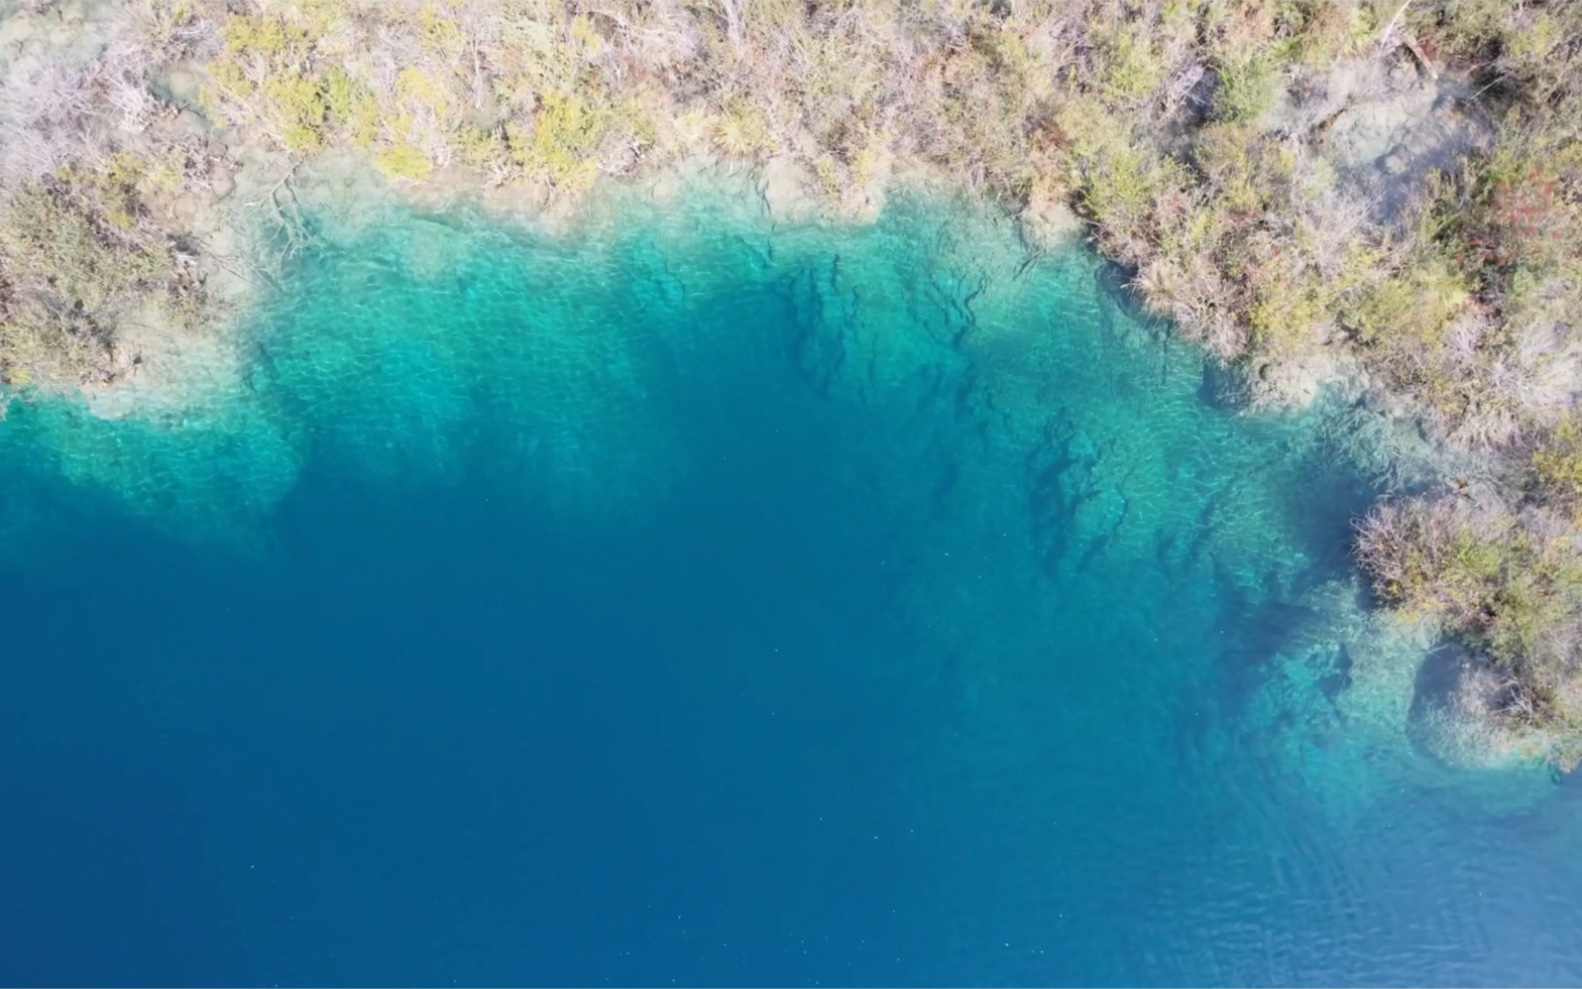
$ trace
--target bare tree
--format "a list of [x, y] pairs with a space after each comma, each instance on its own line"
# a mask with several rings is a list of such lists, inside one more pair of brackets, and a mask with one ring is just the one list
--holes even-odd
[[88, 68], [69, 65], [58, 61], [48, 61], [34, 66], [16, 64], [6, 80], [0, 108], [0, 171], [9, 180], [30, 180], [55, 171], [60, 166], [86, 155], [94, 143], [92, 117], [95, 107], [93, 74]]

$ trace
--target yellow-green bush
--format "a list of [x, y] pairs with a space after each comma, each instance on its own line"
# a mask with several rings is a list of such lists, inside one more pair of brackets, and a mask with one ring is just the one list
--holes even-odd
[[1097, 41], [1103, 53], [1102, 60], [1107, 69], [1103, 82], [1103, 93], [1106, 99], [1119, 104], [1137, 104], [1151, 98], [1164, 81], [1167, 66], [1143, 35], [1145, 27], [1136, 23], [1117, 26], [1099, 34]]
[[715, 123], [714, 132], [715, 141], [722, 152], [731, 156], [749, 158], [764, 154], [774, 149], [774, 139], [771, 131], [761, 112], [745, 103], [738, 103], [727, 110]]
[[1524, 702], [1511, 708], [1511, 715], [1534, 727], [1574, 721], [1582, 712], [1567, 710], [1557, 702], [1554, 687], [1578, 675], [1575, 657], [1582, 628], [1577, 619], [1582, 605], [1582, 558], [1573, 539], [1544, 532], [1544, 522], [1531, 529], [1508, 516], [1480, 512], [1452, 494], [1431, 500], [1415, 499], [1377, 506], [1360, 525], [1359, 557], [1382, 597], [1408, 614], [1437, 621], [1482, 649], [1493, 662], [1511, 674]]
[[0, 225], [0, 246], [15, 281], [44, 287], [68, 309], [79, 308], [91, 313], [107, 308], [118, 297], [170, 273], [173, 262], [167, 249], [110, 237], [97, 223], [86, 204], [67, 190], [52, 190], [40, 184], [19, 189], [5, 205], [4, 223]]
[[1544, 543], [1525, 533], [1519, 533], [1500, 549], [1500, 570], [1488, 606], [1487, 636], [1490, 651], [1497, 662], [1511, 669], [1529, 668], [1539, 681], [1570, 666], [1569, 643], [1555, 641], [1566, 637], [1582, 591], [1582, 570], [1574, 548], [1555, 543]]
[[304, 56], [310, 43], [309, 33], [306, 27], [291, 22], [279, 14], [262, 14], [257, 16], [233, 15], [224, 26], [222, 34], [230, 54], [240, 57], [255, 56], [271, 60]]
[[304, 153], [315, 151], [324, 146], [326, 118], [329, 112], [329, 105], [319, 80], [296, 74], [280, 74], [271, 77], [262, 87], [262, 95], [270, 101], [281, 123], [283, 141], [289, 150]]
[[12, 311], [0, 320], [0, 383], [15, 387], [38, 385], [67, 385], [79, 383], [88, 378], [106, 357], [106, 344], [83, 323], [76, 324], [42, 306], [32, 306], [23, 311]]
[[1249, 310], [1248, 319], [1254, 342], [1270, 352], [1283, 356], [1301, 353], [1315, 342], [1315, 330], [1332, 319], [1332, 297], [1319, 273], [1302, 269], [1294, 260], [1283, 256], [1270, 259], [1256, 269], [1251, 281], [1255, 300]]
[[530, 172], [546, 175], [557, 187], [575, 192], [587, 188], [597, 176], [597, 163], [594, 157], [610, 125], [611, 115], [609, 110], [578, 94], [555, 91], [542, 93], [531, 131], [524, 141], [513, 143], [520, 165]]
[[393, 179], [426, 180], [432, 173], [432, 165], [422, 151], [411, 144], [399, 143], [378, 150], [374, 156], [374, 162], [384, 174]]
[[1367, 289], [1347, 314], [1351, 324], [1365, 342], [1393, 347], [1436, 348], [1443, 344], [1450, 324], [1466, 311], [1471, 299], [1467, 286], [1439, 257], [1430, 255], [1401, 271], [1380, 279]]
[[1101, 236], [1110, 238], [1112, 243], [1136, 249], [1159, 242], [1157, 227], [1162, 216], [1161, 201], [1186, 185], [1182, 166], [1164, 157], [1122, 123], [1091, 104], [1075, 104], [1062, 112], [1062, 123], [1074, 137], [1067, 159], [1075, 174], [1079, 207], [1099, 226]]
[[1218, 84], [1214, 97], [1214, 113], [1218, 119], [1230, 122], [1247, 123], [1257, 121], [1270, 111], [1278, 98], [1279, 76], [1276, 61], [1270, 53], [1256, 50], [1251, 52], [1235, 51], [1226, 53], [1216, 60]]
[[[107, 364], [114, 323], [121, 311], [138, 305], [143, 295], [164, 284], [174, 269], [169, 250], [140, 238], [134, 230], [136, 203], [127, 199], [129, 161], [122, 159], [102, 173], [69, 172], [66, 179], [23, 187], [6, 200], [0, 220], [0, 270], [6, 271], [9, 291], [0, 312], [0, 380], [13, 385], [71, 385], [87, 380]], [[97, 197], [104, 192], [117, 193], [108, 207]]]
[[324, 74], [320, 88], [330, 127], [346, 135], [357, 147], [367, 149], [377, 140], [383, 121], [382, 113], [372, 91], [339, 68], [332, 68]]
[[1582, 506], [1582, 420], [1573, 412], [1564, 419], [1532, 456], [1532, 465], [1541, 488], [1552, 497], [1574, 509]]

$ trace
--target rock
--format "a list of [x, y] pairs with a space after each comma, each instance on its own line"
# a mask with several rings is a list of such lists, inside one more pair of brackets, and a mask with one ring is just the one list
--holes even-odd
[[1349, 356], [1337, 350], [1325, 348], [1294, 358], [1268, 359], [1249, 369], [1249, 399], [1256, 408], [1300, 410], [1308, 407], [1328, 388], [1350, 395], [1360, 395], [1362, 389], [1361, 370]]
[[680, 177], [674, 169], [663, 169], [654, 175], [649, 184], [649, 196], [654, 203], [661, 205], [673, 205], [681, 199], [684, 189]]
[[229, 170], [222, 167], [214, 170], [210, 178], [210, 187], [213, 198], [217, 201], [223, 200], [230, 196], [235, 188], [235, 179]]
[[182, 68], [173, 68], [165, 74], [158, 84], [164, 91], [169, 101], [175, 104], [189, 108], [197, 105], [201, 94], [202, 82], [201, 78], [196, 72]]
[[14, 16], [6, 18], [0, 18], [0, 47], [9, 48], [20, 48], [30, 40], [35, 30], [35, 23], [32, 18], [25, 16]]
[[1500, 714], [1502, 708], [1509, 704], [1512, 679], [1496, 670], [1487, 658], [1451, 642], [1431, 652], [1417, 676], [1411, 712], [1411, 731], [1420, 747], [1449, 766], [1471, 769], [1509, 768], [1553, 755], [1563, 738], [1557, 732], [1527, 727]]
[[200, 114], [189, 108], [183, 108], [176, 116], [170, 125], [172, 133], [177, 136], [205, 136], [213, 129], [209, 121]]
[[761, 168], [758, 175], [758, 191], [772, 219], [782, 223], [801, 223], [816, 220], [820, 214], [820, 204], [811, 191], [815, 187], [813, 174], [803, 165], [790, 157], [773, 158]]
[[173, 218], [182, 225], [190, 226], [195, 218], [200, 208], [200, 203], [198, 195], [192, 192], [185, 192], [175, 198], [172, 203], [170, 211]]
[[1062, 198], [1052, 194], [1040, 195], [1036, 191], [1019, 217], [1024, 235], [1029, 242], [1040, 248], [1049, 248], [1080, 239], [1086, 235], [1087, 225]]

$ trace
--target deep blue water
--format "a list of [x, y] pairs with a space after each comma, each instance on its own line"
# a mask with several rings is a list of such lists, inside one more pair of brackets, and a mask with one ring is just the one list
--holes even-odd
[[555, 237], [391, 209], [355, 226], [332, 223], [258, 317], [245, 385], [197, 411], [108, 422], [61, 403], [13, 401], [0, 432], [0, 619], [5, 630], [0, 706], [0, 983], [1381, 983], [1571, 983], [1582, 981], [1582, 802], [1541, 768], [1455, 769], [1426, 747], [1413, 708], [1420, 648], [1367, 620], [1347, 552], [1348, 523], [1376, 493], [1352, 457], [1372, 435], [1352, 410], [1251, 418], [1216, 400], [1212, 370], [1118, 301], [1103, 269], [1080, 251], [1030, 260], [1005, 222], [964, 204], [901, 202], [869, 229], [779, 229], [713, 194], [657, 205], [614, 194], [603, 219]]

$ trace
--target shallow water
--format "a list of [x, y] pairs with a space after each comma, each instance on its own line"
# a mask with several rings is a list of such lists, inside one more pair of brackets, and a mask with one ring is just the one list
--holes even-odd
[[1249, 418], [1220, 403], [1202, 359], [1120, 305], [1101, 266], [1078, 250], [1030, 259], [1005, 220], [964, 203], [901, 201], [871, 228], [779, 230], [728, 195], [699, 190], [663, 205], [617, 191], [578, 228], [552, 237], [469, 218], [386, 210], [353, 226], [331, 220], [252, 329], [258, 343], [245, 388], [188, 414], [109, 422], [59, 404], [13, 402], [0, 432], [0, 613], [6, 626], [0, 772], [11, 810], [0, 818], [0, 982], [218, 983], [1556, 983], [1582, 980], [1582, 801], [1536, 765], [1483, 773], [1450, 768], [1423, 751], [1410, 713], [1421, 643], [1368, 620], [1348, 566], [1347, 525], [1375, 493], [1360, 469], [1372, 434], [1358, 413], [1330, 406], [1299, 417]]

